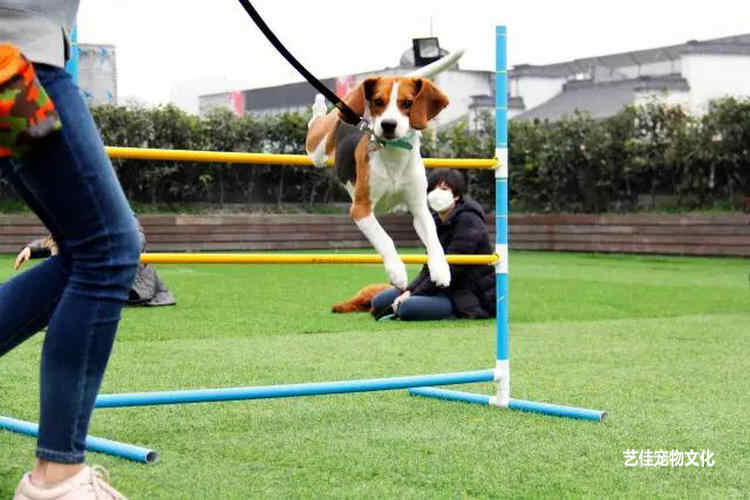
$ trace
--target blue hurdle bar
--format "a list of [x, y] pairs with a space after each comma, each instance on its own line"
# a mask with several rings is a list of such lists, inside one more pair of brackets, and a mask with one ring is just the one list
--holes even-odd
[[495, 370], [496, 396], [489, 396], [429, 387], [410, 389], [410, 394], [447, 400], [496, 406], [510, 409], [585, 420], [602, 421], [606, 416], [606, 412], [520, 400], [510, 398], [509, 334], [508, 225], [508, 188], [509, 174], [507, 100], [508, 91], [507, 72], [507, 31], [505, 26], [496, 26], [496, 98], [495, 107], [496, 129], [496, 147], [495, 152], [498, 164], [495, 170], [495, 192], [496, 252], [498, 260], [495, 266], [496, 278], [496, 365]]
[[[553, 416], [595, 421], [602, 421], [607, 417], [607, 412], [582, 408], [521, 400], [510, 398], [506, 408], [514, 410], [537, 413]], [[495, 397], [473, 393], [429, 387], [409, 389], [409, 394], [452, 401], [456, 401], [484, 405], [499, 405]]]
[[[124, 458], [143, 463], [148, 464], [156, 463], [160, 457], [157, 451], [111, 440], [91, 436], [87, 436], [86, 441], [86, 449], [90, 451], [99, 452], [118, 457]], [[38, 437], [38, 424], [7, 417], [0, 416], [0, 429], [4, 429], [10, 431], [34, 437]]]
[[424, 386], [461, 384], [492, 381], [494, 377], [494, 370], [464, 372], [390, 378], [282, 385], [212, 389], [100, 395], [96, 398], [95, 408], [104, 408], [211, 402], [320, 395], [402, 389]]

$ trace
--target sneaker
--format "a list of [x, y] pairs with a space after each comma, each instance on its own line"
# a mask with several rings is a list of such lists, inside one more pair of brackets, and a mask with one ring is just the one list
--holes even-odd
[[373, 311], [372, 314], [376, 321], [383, 321], [392, 319], [396, 318], [396, 314], [392, 305], [388, 305], [388, 306], [377, 311]]
[[108, 472], [100, 466], [89, 467], [87, 466], [76, 475], [50, 488], [41, 488], [32, 484], [30, 472], [24, 475], [15, 492], [14, 500], [124, 500], [128, 499], [108, 484]]

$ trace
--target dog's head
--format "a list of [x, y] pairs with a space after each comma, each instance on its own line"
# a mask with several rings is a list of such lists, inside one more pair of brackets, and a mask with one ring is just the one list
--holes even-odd
[[428, 122], [450, 103], [448, 97], [430, 81], [424, 78], [392, 77], [372, 77], [365, 80], [346, 97], [347, 105], [370, 122], [376, 136], [386, 139], [398, 139], [408, 134], [410, 129], [421, 130], [426, 128]]

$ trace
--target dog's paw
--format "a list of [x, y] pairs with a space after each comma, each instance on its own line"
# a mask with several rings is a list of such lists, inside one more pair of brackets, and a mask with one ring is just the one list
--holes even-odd
[[447, 287], [450, 285], [451, 277], [449, 265], [444, 257], [442, 258], [432, 258], [428, 259], [428, 266], [431, 280], [441, 287]]
[[312, 114], [313, 118], [321, 117], [326, 115], [328, 111], [325, 98], [322, 94], [317, 94], [314, 103], [312, 107]]
[[314, 168], [327, 168], [327, 155], [322, 151], [317, 151], [307, 155], [312, 160]]
[[405, 290], [408, 284], [408, 279], [405, 265], [403, 263], [400, 259], [395, 259], [390, 261], [385, 261], [385, 267], [392, 285], [402, 290]]

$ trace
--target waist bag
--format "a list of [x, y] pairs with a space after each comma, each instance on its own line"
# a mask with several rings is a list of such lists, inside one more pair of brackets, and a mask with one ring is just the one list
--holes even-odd
[[38, 80], [32, 64], [26, 59], [17, 47], [9, 44], [0, 44], [0, 157], [20, 157], [31, 149], [36, 142], [62, 127], [61, 121], [53, 103]]

